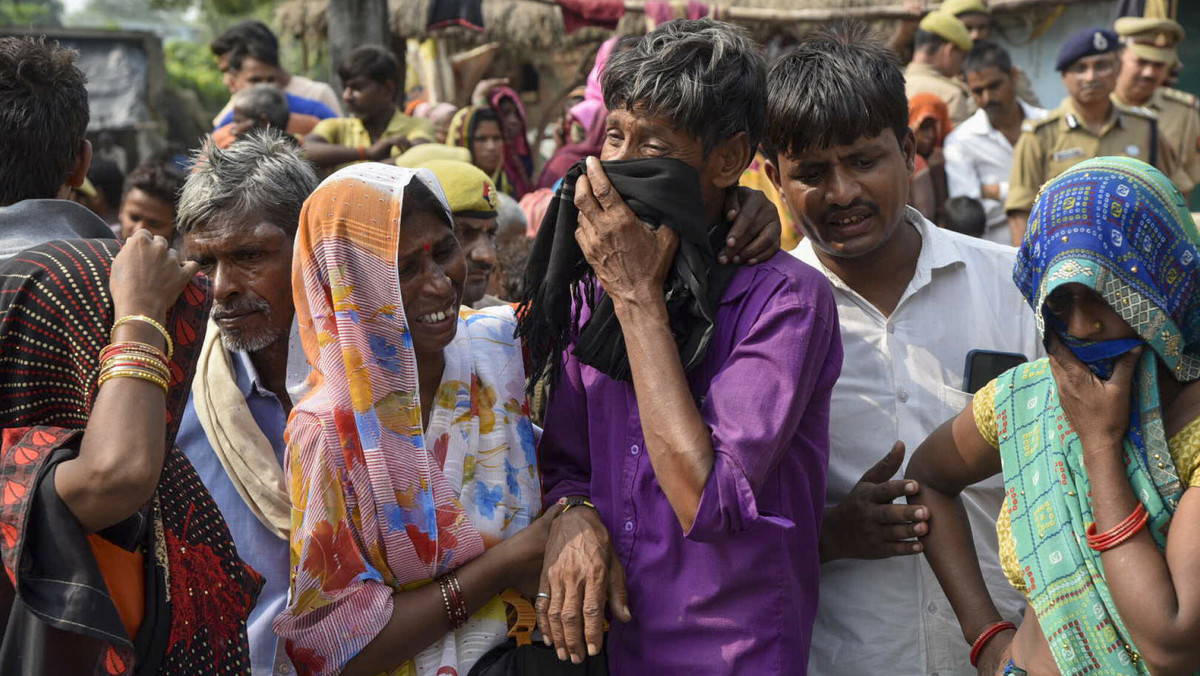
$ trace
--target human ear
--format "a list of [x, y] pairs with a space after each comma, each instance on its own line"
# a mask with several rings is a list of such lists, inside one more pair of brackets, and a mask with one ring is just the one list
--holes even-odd
[[910, 175], [910, 177], [915, 170], [916, 142], [915, 133], [909, 128], [899, 143], [901, 151], [905, 158], [907, 170]]
[[75, 164], [67, 178], [66, 183], [70, 188], [77, 188], [81, 186], [86, 178], [90, 165], [93, 153], [91, 144], [89, 140], [83, 139], [77, 152], [77, 158]]
[[745, 132], [740, 132], [724, 140], [716, 146], [709, 155], [708, 162], [713, 169], [714, 183], [717, 187], [724, 189], [738, 184], [742, 174], [749, 165], [752, 159], [752, 152]]

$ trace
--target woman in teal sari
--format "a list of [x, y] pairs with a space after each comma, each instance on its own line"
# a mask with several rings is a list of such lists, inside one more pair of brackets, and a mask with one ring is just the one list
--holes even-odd
[[[1047, 184], [1034, 207], [1013, 278], [1035, 311], [1050, 357], [1012, 369], [977, 392], [972, 406], [937, 430], [915, 453], [906, 475], [922, 484], [919, 494], [910, 499], [932, 510], [924, 550], [956, 613], [980, 674], [1087, 675], [1200, 673], [1200, 489], [1200, 386], [1200, 241], [1182, 196], [1158, 170], [1128, 158], [1102, 158], [1082, 163]], [[969, 527], [956, 496], [961, 489], [1002, 471], [1008, 496], [997, 522], [1003, 568], [1013, 584], [1030, 602], [1020, 629], [1001, 621], [984, 584], [971, 543]]]

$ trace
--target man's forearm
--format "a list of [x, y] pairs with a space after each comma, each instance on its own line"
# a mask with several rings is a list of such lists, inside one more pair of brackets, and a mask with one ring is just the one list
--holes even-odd
[[689, 531], [695, 519], [703, 491], [713, 467], [714, 457], [711, 434], [693, 399], [670, 327], [665, 303], [661, 297], [641, 302], [619, 302], [615, 306], [625, 340], [646, 447], [657, 479], [685, 532]]
[[1020, 247], [1025, 232], [1027, 228], [1030, 212], [1024, 211], [1008, 211], [1008, 218], [1013, 246]]

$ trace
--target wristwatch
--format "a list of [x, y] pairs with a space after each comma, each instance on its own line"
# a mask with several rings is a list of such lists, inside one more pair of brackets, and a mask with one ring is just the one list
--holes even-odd
[[595, 505], [584, 496], [570, 496], [561, 498], [556, 502], [563, 507], [559, 515], [565, 514], [571, 508], [579, 506], [585, 506], [598, 511]]

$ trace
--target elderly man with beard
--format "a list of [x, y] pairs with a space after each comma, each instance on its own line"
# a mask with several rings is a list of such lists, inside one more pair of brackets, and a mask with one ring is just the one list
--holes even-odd
[[[909, 127], [903, 77], [893, 54], [861, 26], [851, 24], [838, 33], [816, 33], [775, 62], [768, 77], [767, 129], [764, 140], [767, 173], [800, 221], [805, 237], [791, 254], [822, 272], [832, 286], [846, 362], [832, 393], [829, 416], [830, 461], [820, 542], [821, 586], [808, 672], [817, 676], [884, 674], [897, 676], [974, 675], [968, 660], [971, 637], [965, 643], [945, 594], [922, 556], [919, 537], [938, 527], [923, 509], [893, 502], [920, 489], [916, 482], [895, 478], [913, 448], [946, 419], [960, 411], [972, 398], [963, 390], [968, 356], [975, 350], [1041, 356], [1033, 316], [1010, 279], [1016, 253], [1008, 247], [942, 230], [905, 204], [915, 156], [915, 137]], [[1001, 573], [994, 527], [1005, 492], [998, 478], [963, 491], [963, 501], [977, 537], [975, 544], [985, 578], [1007, 619], [1018, 620], [1024, 603]]]
[[749, 164], [762, 134], [766, 93], [763, 58], [742, 30], [716, 21], [667, 21], [610, 60], [603, 74], [607, 139], [600, 156], [573, 167], [540, 229], [525, 272], [527, 297], [519, 331], [528, 339], [533, 373], [550, 372], [551, 389], [539, 459], [547, 502], [565, 505], [550, 531], [537, 603], [539, 624], [561, 658], [579, 663], [602, 650], [606, 605], [614, 618], [607, 639], [607, 668], [612, 675], [658, 673], [792, 675], [805, 673], [818, 578], [817, 542], [828, 452], [828, 401], [842, 362], [831, 289], [815, 270], [777, 252], [757, 265], [719, 265], [719, 249], [731, 232], [723, 204]]
[[316, 175], [295, 144], [275, 130], [255, 130], [224, 151], [207, 142], [183, 188], [175, 221], [187, 255], [210, 278], [214, 297], [208, 329], [177, 441], [220, 508], [242, 558], [265, 578], [265, 585], [247, 624], [254, 675], [290, 674], [293, 666], [278, 645], [270, 622], [286, 607], [290, 559], [288, 537], [292, 514], [282, 467], [284, 451], [283, 433], [295, 394], [287, 389], [308, 374], [301, 354], [289, 371], [289, 338], [294, 320], [290, 262], [302, 204], [317, 184]]
[[980, 109], [947, 136], [944, 147], [949, 194], [951, 198], [966, 197], [979, 200], [985, 209], [987, 226], [983, 236], [991, 241], [1008, 244], [1011, 238], [1003, 203], [1007, 196], [1013, 158], [1013, 147], [1019, 138], [1024, 121], [1044, 118], [1047, 111], [1028, 105], [1018, 98], [1016, 71], [1006, 50], [995, 42], [981, 41], [976, 43], [964, 61], [964, 70], [969, 90]]

